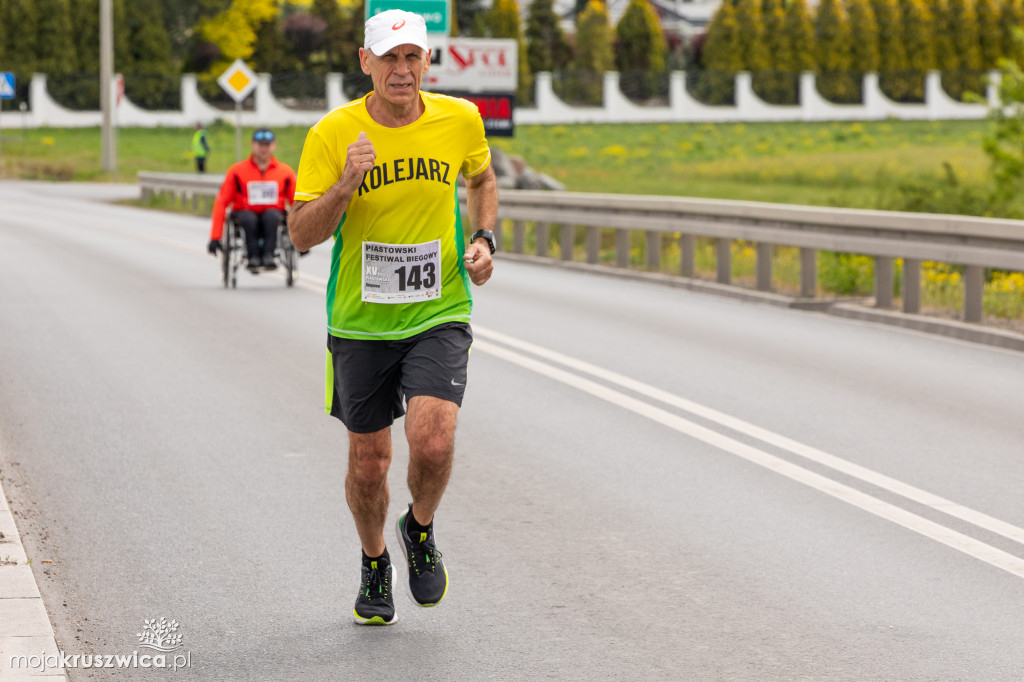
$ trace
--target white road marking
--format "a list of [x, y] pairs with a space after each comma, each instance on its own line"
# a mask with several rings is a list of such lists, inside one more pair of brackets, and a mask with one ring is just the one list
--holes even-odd
[[1020, 578], [1024, 578], [1024, 560], [1018, 557], [937, 523], [756, 448], [733, 439], [600, 384], [489, 342], [474, 341], [474, 347], [514, 364], [565, 384], [732, 454], [941, 543]]
[[492, 340], [622, 387], [784, 450], [943, 513], [1024, 545], [1024, 529], [969, 508], [789, 438], [628, 377], [495, 331], [473, 325], [474, 336]]

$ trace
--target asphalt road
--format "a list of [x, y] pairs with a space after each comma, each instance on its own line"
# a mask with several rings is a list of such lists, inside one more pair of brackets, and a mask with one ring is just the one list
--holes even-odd
[[[329, 253], [322, 245], [302, 261], [299, 286], [287, 290], [280, 276], [241, 274], [238, 290], [222, 289], [216, 262], [204, 252], [207, 221], [97, 202], [124, 189], [3, 182], [0, 217], [0, 472], [61, 647], [67, 653], [132, 654], [145, 619], [175, 619], [192, 667], [171, 671], [71, 671], [71, 679], [319, 680], [368, 679], [1021, 679], [1024, 675], [1024, 411], [1024, 355], [809, 313], [765, 307], [613, 278], [499, 260], [493, 281], [477, 291], [470, 382], [457, 434], [456, 468], [435, 527], [453, 581], [445, 604], [425, 611], [398, 594], [399, 624], [389, 628], [360, 628], [349, 617], [358, 584], [359, 547], [343, 495], [346, 441], [342, 425], [323, 414], [324, 288]], [[409, 500], [404, 482], [407, 457], [399, 425], [390, 480], [394, 515]]]

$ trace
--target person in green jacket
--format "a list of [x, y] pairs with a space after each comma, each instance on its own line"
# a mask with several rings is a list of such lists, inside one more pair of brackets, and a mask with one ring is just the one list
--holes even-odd
[[195, 161], [197, 173], [205, 173], [206, 156], [209, 154], [210, 148], [207, 137], [207, 132], [203, 124], [197, 122], [195, 126], [195, 131], [192, 141], [192, 150]]

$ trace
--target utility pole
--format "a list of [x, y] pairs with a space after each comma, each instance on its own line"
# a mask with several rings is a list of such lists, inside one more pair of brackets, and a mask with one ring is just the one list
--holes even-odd
[[112, 122], [113, 116], [112, 110], [114, 105], [112, 93], [114, 57], [113, 48], [113, 17], [112, 0], [100, 0], [100, 95], [102, 115], [102, 170], [115, 175], [117, 168], [116, 147]]

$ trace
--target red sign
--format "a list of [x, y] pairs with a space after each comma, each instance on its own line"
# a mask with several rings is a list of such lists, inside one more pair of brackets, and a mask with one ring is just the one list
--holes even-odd
[[511, 94], [477, 93], [446, 93], [473, 102], [479, 109], [484, 125], [486, 134], [490, 136], [514, 136], [514, 120], [515, 96]]

